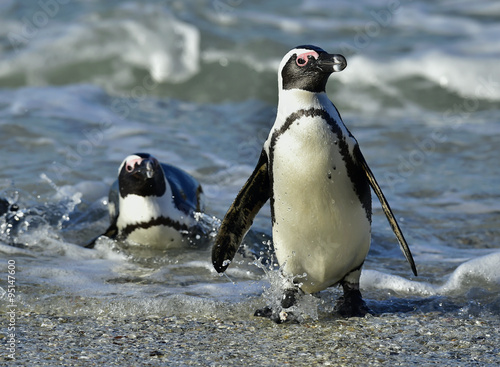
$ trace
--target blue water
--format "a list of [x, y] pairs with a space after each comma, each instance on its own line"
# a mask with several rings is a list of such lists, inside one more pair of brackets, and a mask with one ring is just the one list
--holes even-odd
[[[239, 257], [227, 272], [229, 278], [219, 277], [211, 267], [208, 250], [143, 255], [118, 249], [112, 241], [91, 251], [80, 246], [107, 227], [106, 198], [109, 185], [115, 180], [119, 164], [128, 155], [142, 150], [189, 172], [201, 182], [207, 198], [207, 219], [214, 229], [252, 170], [274, 119], [277, 97], [277, 67], [282, 56], [295, 45], [311, 43], [347, 56], [348, 69], [331, 77], [327, 90], [362, 149], [395, 212], [413, 253], [420, 276], [413, 277], [377, 201], [374, 199], [373, 241], [360, 284], [370, 307], [378, 312], [427, 312], [431, 310], [495, 317], [500, 313], [500, 164], [500, 72], [499, 61], [500, 4], [496, 1], [456, 2], [402, 1], [396, 7], [369, 0], [354, 2], [321, 0], [281, 2], [254, 2], [238, 0], [66, 2], [53, 0], [49, 8], [37, 2], [2, 1], [0, 8], [0, 125], [2, 168], [0, 172], [0, 195], [19, 207], [13, 226], [6, 216], [0, 218], [0, 257], [16, 261], [23, 286], [17, 295], [26, 310], [84, 315], [99, 313], [121, 316], [153, 313], [163, 315], [224, 315], [229, 311], [244, 318], [267, 301], [269, 286], [278, 284], [277, 274], [265, 272], [250, 258]], [[255, 221], [252, 243], [265, 244], [271, 233], [269, 208], [265, 206]], [[311, 302], [304, 307], [306, 316], [318, 318], [316, 308], [327, 313], [331, 305]], [[324, 292], [323, 299], [335, 299], [339, 292], [334, 289]]]

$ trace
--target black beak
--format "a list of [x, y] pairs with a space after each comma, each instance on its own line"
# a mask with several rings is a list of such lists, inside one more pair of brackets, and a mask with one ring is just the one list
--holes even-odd
[[338, 72], [343, 70], [347, 67], [347, 62], [344, 56], [339, 54], [320, 53], [320, 54], [317, 60], [317, 64], [319, 68], [323, 73], [327, 73], [329, 74], [333, 72]]

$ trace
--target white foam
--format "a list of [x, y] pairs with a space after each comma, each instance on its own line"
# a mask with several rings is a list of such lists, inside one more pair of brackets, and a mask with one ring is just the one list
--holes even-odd
[[84, 181], [71, 185], [64, 185], [58, 188], [57, 192], [53, 200], [61, 200], [70, 197], [77, 197], [87, 201], [92, 202], [97, 200], [108, 195], [109, 189], [110, 187], [107, 183], [98, 181]]
[[199, 71], [199, 51], [200, 35], [198, 29], [194, 26], [178, 20], [173, 15], [163, 12], [155, 15], [156, 9], [150, 9], [148, 22], [137, 22], [129, 21], [123, 24], [123, 27], [136, 45], [123, 54], [124, 59], [132, 64], [145, 67], [149, 70], [152, 77], [156, 82], [165, 82], [180, 83], [189, 79]]
[[498, 287], [500, 284], [500, 251], [492, 254], [473, 259], [462, 264], [452, 273], [447, 282], [437, 289], [440, 294], [449, 294], [458, 292], [462, 292], [470, 287], [470, 285], [480, 282], [485, 286], [489, 286]]
[[409, 280], [402, 277], [388, 274], [373, 270], [363, 270], [361, 277], [361, 287], [364, 289], [381, 289], [393, 291], [400, 295], [411, 296], [426, 297], [440, 295], [449, 295], [466, 294], [473, 287], [491, 288], [498, 289], [500, 286], [500, 252], [496, 252], [491, 254], [476, 258], [463, 263], [456, 268], [445, 283], [441, 285], [437, 285], [424, 282]]
[[[110, 12], [109, 17], [90, 16], [73, 23], [65, 23], [51, 22], [49, 27], [44, 27], [37, 30], [36, 37], [16, 45], [18, 51], [10, 57], [0, 60], [0, 77], [23, 74], [31, 85], [51, 84], [48, 79], [52, 73], [66, 73], [67, 69], [89, 62], [98, 64], [113, 59], [112, 71], [104, 75], [94, 74], [89, 76], [94, 82], [107, 83], [111, 82], [117, 85], [134, 84], [133, 67], [148, 69], [154, 82], [164, 82], [181, 83], [199, 72], [199, 52], [200, 34], [196, 27], [177, 19], [162, 6], [148, 5], [129, 9], [125, 6], [114, 14]], [[8, 24], [8, 31], [18, 35], [22, 34], [23, 24], [20, 20]], [[74, 52], [61, 54], [61, 50], [74, 50]]]

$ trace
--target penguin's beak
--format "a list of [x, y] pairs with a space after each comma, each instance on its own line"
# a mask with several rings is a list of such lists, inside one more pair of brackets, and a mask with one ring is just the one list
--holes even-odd
[[317, 64], [321, 72], [329, 74], [333, 72], [338, 72], [343, 70], [347, 67], [347, 62], [344, 56], [339, 54], [320, 53], [320, 54], [317, 60]]
[[148, 158], [144, 158], [140, 163], [141, 164], [136, 164], [133, 171], [131, 172], [134, 176], [138, 176], [143, 178], [145, 179], [149, 179], [153, 177], [154, 175], [154, 165], [152, 160]]

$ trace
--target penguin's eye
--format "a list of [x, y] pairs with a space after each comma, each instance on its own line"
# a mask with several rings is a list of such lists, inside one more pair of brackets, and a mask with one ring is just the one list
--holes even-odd
[[129, 164], [127, 164], [126, 167], [126, 171], [128, 172], [132, 172], [134, 168], [133, 165]]
[[307, 65], [308, 64], [310, 60], [317, 60], [319, 56], [319, 54], [315, 51], [308, 51], [310, 52], [305, 52], [297, 55], [296, 59], [296, 63], [299, 67], [303, 67]]
[[305, 66], [308, 62], [309, 60], [307, 56], [305, 57], [298, 57], [296, 60], [296, 64], [300, 67], [301, 67]]

